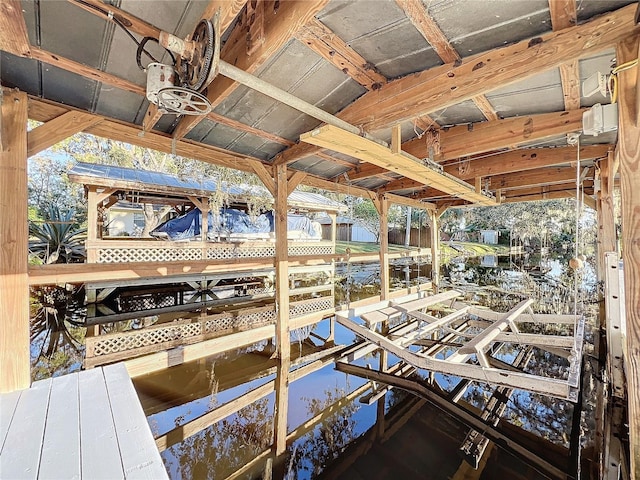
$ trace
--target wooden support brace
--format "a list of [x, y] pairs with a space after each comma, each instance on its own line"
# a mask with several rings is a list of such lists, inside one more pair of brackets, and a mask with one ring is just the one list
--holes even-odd
[[84, 113], [79, 111], [69, 111], [47, 122], [28, 132], [28, 138], [27, 155], [30, 157], [52, 146], [68, 137], [84, 130], [100, 122], [101, 118], [88, 113]]
[[0, 4], [0, 49], [22, 57], [30, 57], [30, 45], [27, 30], [22, 11], [21, 2], [18, 0], [3, 0]]
[[306, 172], [301, 171], [297, 171], [291, 175], [288, 180], [288, 195], [292, 195], [291, 194], [300, 183], [306, 178], [307, 174]]
[[259, 162], [251, 162], [250, 165], [254, 172], [260, 179], [264, 185], [274, 198], [276, 194], [276, 185], [272, 173], [268, 170], [266, 166]]

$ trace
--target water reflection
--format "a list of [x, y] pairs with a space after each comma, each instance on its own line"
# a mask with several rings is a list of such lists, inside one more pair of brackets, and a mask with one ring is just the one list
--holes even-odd
[[[433, 471], [432, 478], [449, 478], [462, 467], [457, 452], [469, 429], [409, 395], [394, 389], [381, 396], [381, 402], [367, 402], [376, 388], [370, 382], [335, 371], [333, 363], [341, 345], [351, 345], [356, 337], [336, 326], [335, 343], [319, 341], [330, 337], [331, 328], [328, 321], [291, 332], [291, 368], [286, 368], [287, 401], [286, 420], [279, 422], [276, 395], [279, 363], [273, 339], [134, 379], [137, 390], [172, 478], [316, 478], [326, 472], [342, 471], [342, 478], [352, 478], [365, 472], [419, 477]], [[534, 296], [537, 312], [573, 313], [573, 275], [563, 258], [487, 258], [457, 259], [443, 266], [443, 284], [463, 290], [467, 301], [478, 302], [503, 312], [524, 296]], [[32, 327], [34, 375], [47, 376], [81, 367], [85, 330], [79, 291], [75, 295], [40, 296], [42, 308], [33, 314]], [[518, 390], [510, 396], [503, 415], [513, 428], [521, 428], [519, 436], [551, 440], [554, 448], [566, 456], [572, 429], [573, 405]], [[379, 294], [379, 266], [362, 264], [338, 272], [344, 281], [335, 286], [337, 304]], [[464, 403], [480, 410], [490, 402], [494, 389], [484, 384], [467, 384], [463, 390], [459, 378], [420, 371], [416, 374], [425, 381], [436, 380], [443, 392], [462, 391], [461, 398]], [[99, 326], [102, 333], [142, 330], [180, 318], [190, 320], [203, 315], [201, 310], [139, 316]], [[431, 277], [430, 266], [406, 261], [391, 265], [390, 271], [394, 288], [403, 288]], [[567, 359], [536, 348], [524, 370], [533, 373], [540, 369], [566, 369]], [[589, 303], [595, 291], [590, 266], [581, 276], [579, 292], [587, 314], [594, 315], [598, 305]], [[504, 345], [495, 357], [510, 363], [520, 352], [512, 345]], [[285, 450], [276, 456], [277, 425], [285, 424]], [[515, 462], [504, 455], [492, 458], [486, 472], [501, 472], [495, 464]], [[380, 356], [371, 353], [360, 364], [377, 367]], [[409, 458], [413, 464], [398, 465], [390, 452]], [[352, 470], [342, 462], [350, 456], [359, 470]], [[592, 399], [587, 399], [585, 419], [590, 417]], [[557, 325], [534, 326], [550, 333]], [[518, 464], [523, 473], [537, 479], [536, 474]], [[380, 407], [385, 427], [380, 431]], [[358, 458], [368, 450], [375, 456]]]

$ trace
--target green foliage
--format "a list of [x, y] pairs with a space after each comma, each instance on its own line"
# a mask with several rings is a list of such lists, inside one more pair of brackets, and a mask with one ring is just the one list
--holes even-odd
[[86, 215], [86, 206], [82, 186], [74, 183], [69, 180], [66, 174], [71, 162], [67, 160], [56, 159], [46, 156], [37, 156], [29, 159], [28, 168], [28, 192], [29, 220], [42, 220], [52, 207], [61, 210], [75, 210], [82, 221]]
[[75, 212], [71, 210], [62, 213], [56, 206], [50, 206], [47, 216], [47, 220], [43, 222], [29, 222], [29, 229], [30, 240], [29, 245], [30, 252], [38, 257], [45, 263], [67, 263], [83, 261], [85, 256], [84, 243], [86, 229], [80, 228], [74, 219]]

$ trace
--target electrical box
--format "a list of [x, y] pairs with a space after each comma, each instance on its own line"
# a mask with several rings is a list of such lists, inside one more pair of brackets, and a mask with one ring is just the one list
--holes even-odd
[[588, 77], [582, 84], [582, 95], [585, 97], [589, 97], [599, 93], [603, 96], [607, 96], [607, 76], [599, 71], [594, 74]]
[[618, 109], [617, 104], [608, 104], [606, 105], [596, 104], [589, 110], [584, 112], [583, 115], [582, 124], [583, 134], [588, 135], [597, 136], [603, 133], [618, 130]]

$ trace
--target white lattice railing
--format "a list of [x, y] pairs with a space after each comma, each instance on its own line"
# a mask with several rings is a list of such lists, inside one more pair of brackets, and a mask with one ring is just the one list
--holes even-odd
[[[217, 260], [244, 258], [258, 258], [273, 257], [275, 253], [275, 243], [269, 242], [220, 243], [195, 241], [191, 242], [173, 242], [149, 240], [99, 240], [87, 243], [87, 262], [92, 263], [169, 262], [182, 261]], [[300, 242], [289, 242], [289, 255], [322, 255], [334, 253], [334, 246], [330, 241]]]
[[[202, 317], [196, 321], [187, 320], [158, 325], [137, 330], [86, 337], [85, 364], [86, 368], [134, 357], [183, 345], [191, 344], [235, 332], [247, 330], [275, 323], [276, 319], [275, 305], [263, 307], [247, 309]], [[290, 303], [290, 317], [295, 318], [311, 313], [332, 309], [334, 301], [332, 296], [318, 298]]]

